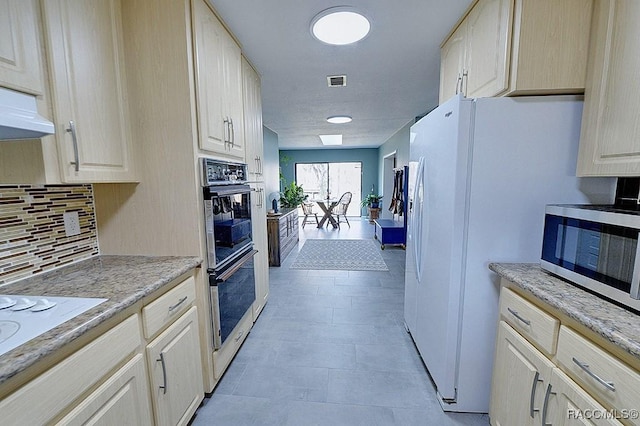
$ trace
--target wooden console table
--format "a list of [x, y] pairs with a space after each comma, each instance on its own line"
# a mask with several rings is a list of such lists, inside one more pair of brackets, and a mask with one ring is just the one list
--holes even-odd
[[269, 266], [280, 266], [282, 262], [292, 250], [298, 241], [299, 236], [298, 219], [298, 212], [296, 207], [292, 209], [282, 209], [280, 214], [274, 215], [267, 215], [268, 250]]

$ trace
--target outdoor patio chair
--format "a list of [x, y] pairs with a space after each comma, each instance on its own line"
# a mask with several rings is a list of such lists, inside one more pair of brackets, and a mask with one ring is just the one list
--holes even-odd
[[302, 224], [303, 229], [305, 225], [308, 222], [312, 222], [312, 220], [311, 216], [315, 217], [316, 225], [319, 225], [319, 221], [317, 215], [313, 210], [313, 204], [309, 203], [302, 203], [302, 209], [304, 214], [304, 218]]
[[345, 192], [340, 198], [338, 202], [332, 211], [332, 216], [334, 216], [339, 228], [341, 223], [340, 217], [344, 218], [343, 222], [346, 222], [350, 228], [350, 224], [346, 216], [347, 210], [351, 200], [352, 196], [352, 192]]

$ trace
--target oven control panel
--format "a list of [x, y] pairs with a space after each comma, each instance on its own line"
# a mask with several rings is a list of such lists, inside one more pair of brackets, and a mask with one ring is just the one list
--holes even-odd
[[202, 185], [205, 186], [242, 183], [246, 182], [247, 176], [247, 164], [243, 163], [237, 163], [229, 162], [207, 158], [201, 158], [202, 166]]

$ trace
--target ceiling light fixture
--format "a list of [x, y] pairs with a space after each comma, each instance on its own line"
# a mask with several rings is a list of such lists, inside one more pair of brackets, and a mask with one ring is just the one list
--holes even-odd
[[311, 31], [313, 36], [324, 43], [335, 45], [344, 45], [354, 43], [366, 37], [370, 30], [371, 25], [368, 19], [351, 7], [341, 6], [327, 9], [321, 12], [312, 19], [311, 26]]
[[342, 145], [342, 134], [334, 134], [332, 135], [319, 135], [323, 145]]
[[339, 115], [335, 116], [331, 116], [327, 118], [327, 122], [334, 124], [341, 124], [348, 123], [352, 121], [352, 117], [344, 115], [345, 116]]

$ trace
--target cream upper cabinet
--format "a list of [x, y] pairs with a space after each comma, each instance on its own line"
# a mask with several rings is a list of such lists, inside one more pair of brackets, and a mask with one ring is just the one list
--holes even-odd
[[264, 181], [263, 170], [263, 159], [264, 155], [263, 142], [262, 116], [261, 85], [260, 76], [243, 56], [242, 61], [243, 90], [244, 124], [245, 130], [244, 134], [246, 143], [246, 161], [248, 165], [249, 179], [255, 181]]
[[551, 375], [554, 365], [541, 353], [505, 322], [501, 321], [498, 328], [498, 333], [494, 369], [490, 410], [490, 417], [494, 426], [504, 426], [517, 425], [521, 426], [536, 425], [542, 425], [541, 418], [546, 386], [550, 383]]
[[633, 0], [597, 0], [595, 4], [590, 49], [577, 171], [578, 176], [636, 176], [640, 175], [640, 81], [637, 77], [637, 71], [640, 67], [640, 56], [638, 50], [640, 43], [640, 2]]
[[481, 97], [492, 96], [502, 92], [507, 88], [508, 78], [508, 64], [507, 59], [510, 33], [510, 23], [512, 0], [480, 0], [466, 18], [467, 36], [465, 54], [465, 67], [462, 80], [465, 96], [470, 97]]
[[[468, 97], [485, 97], [505, 95], [580, 93], [584, 90], [584, 85], [592, 7], [592, 0], [478, 0], [441, 47], [441, 77], [440, 103], [444, 102], [456, 93], [461, 92]], [[456, 62], [462, 64], [455, 67]]]
[[239, 47], [204, 0], [192, 0], [193, 38], [195, 46], [196, 95], [199, 148], [204, 151], [208, 151], [243, 160], [245, 156], [243, 111], [242, 102], [242, 83], [241, 52]]
[[442, 103], [462, 91], [461, 87], [464, 68], [464, 60], [467, 25], [460, 25], [441, 47], [440, 93], [439, 102]]
[[132, 142], [127, 94], [127, 86], [124, 63], [120, 0], [48, 0], [42, 2], [48, 52], [56, 130], [62, 177], [63, 182], [130, 182], [135, 180], [132, 162], [131, 146]]
[[41, 52], [38, 28], [38, 5], [36, 0], [0, 0], [0, 55], [0, 86], [23, 92], [39, 95], [43, 95], [43, 82], [40, 56]]

